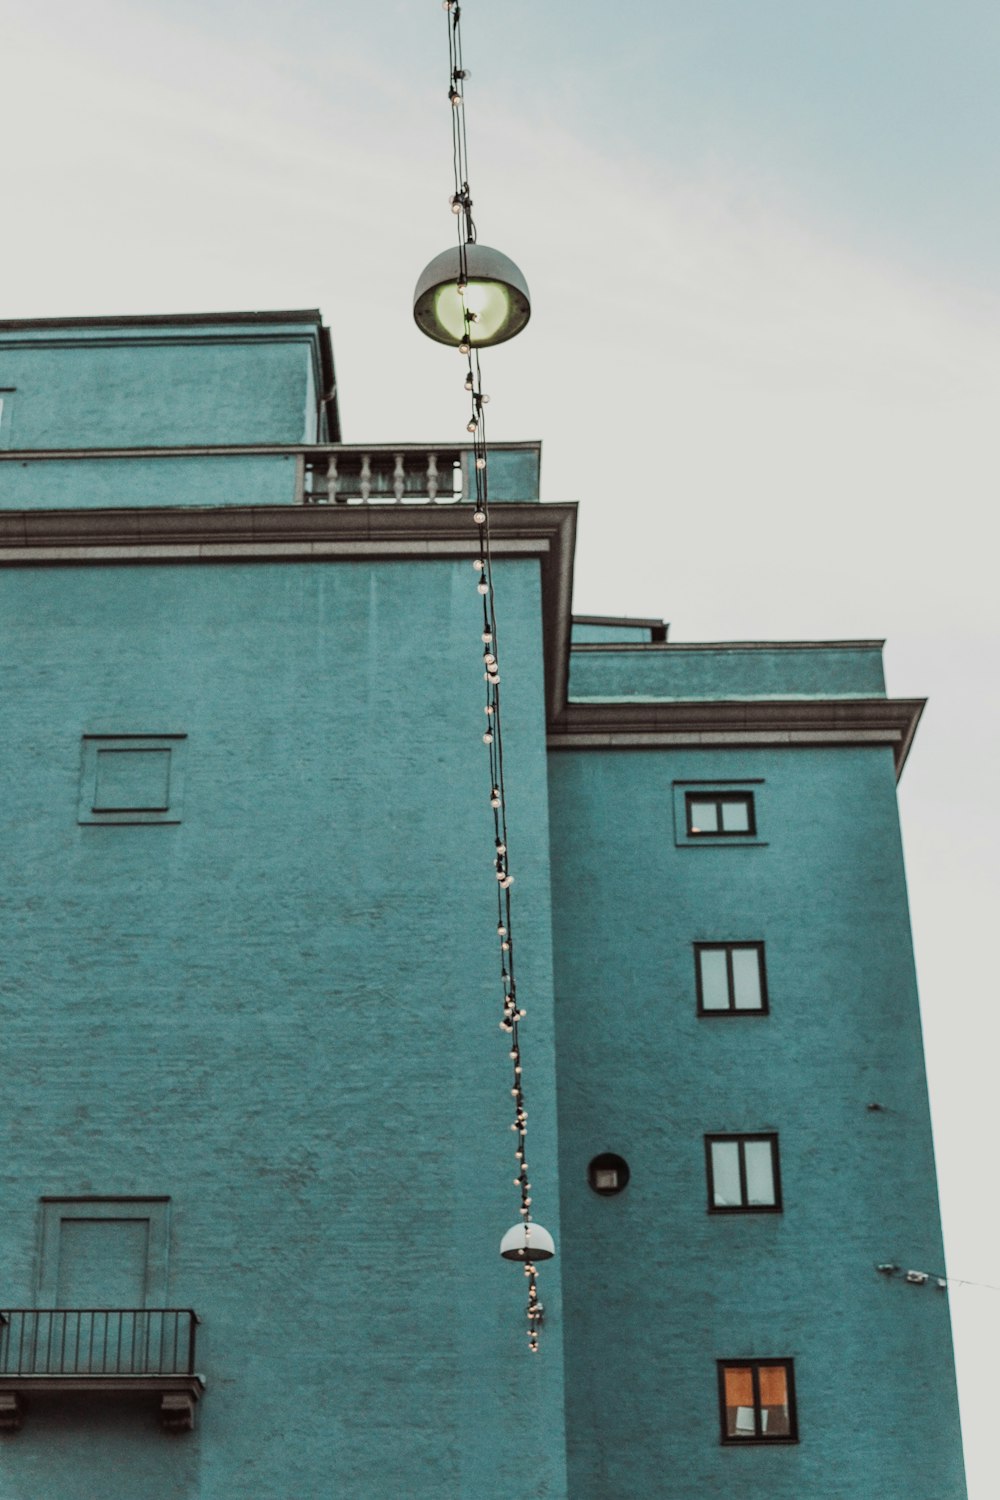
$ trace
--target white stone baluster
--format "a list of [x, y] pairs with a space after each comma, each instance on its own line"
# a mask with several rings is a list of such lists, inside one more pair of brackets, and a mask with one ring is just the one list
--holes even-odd
[[405, 491], [405, 471], [403, 453], [396, 453], [393, 474], [393, 491], [397, 503], [402, 501]]
[[363, 455], [360, 474], [360, 492], [362, 501], [367, 502], [370, 496], [372, 478], [370, 456], [367, 454]]
[[432, 502], [436, 500], [438, 491], [437, 454], [429, 453], [427, 459], [426, 488], [427, 496]]

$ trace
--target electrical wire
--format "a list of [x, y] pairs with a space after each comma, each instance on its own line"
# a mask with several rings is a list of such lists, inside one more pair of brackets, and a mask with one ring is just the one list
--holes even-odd
[[[530, 1351], [537, 1352], [543, 1311], [538, 1292], [537, 1263], [531, 1258], [530, 1235], [532, 1200], [527, 1151], [528, 1112], [525, 1101], [520, 1023], [527, 1013], [518, 998], [511, 889], [515, 880], [510, 865], [501, 689], [500, 648], [489, 510], [489, 463], [485, 409], [489, 399], [483, 391], [479, 352], [472, 340], [476, 313], [469, 310], [463, 295], [464, 335], [458, 347], [468, 363], [465, 387], [470, 396], [470, 415], [467, 427], [473, 438], [474, 523], [477, 527], [479, 551], [474, 563], [482, 602], [482, 636], [485, 691], [483, 739], [487, 747], [493, 824], [502, 1007], [500, 1028], [509, 1039], [509, 1055], [512, 1067], [513, 1132], [516, 1136], [515, 1156], [521, 1216], [525, 1231], [523, 1267], [527, 1282], [527, 1334]], [[468, 277], [466, 245], [476, 243], [468, 165], [468, 148], [463, 89], [469, 75], [464, 65], [461, 31], [461, 6], [457, 0], [444, 0], [448, 29], [449, 59], [449, 102], [452, 121], [452, 150], [454, 185], [451, 206], [457, 218], [459, 257], [458, 293], [463, 294]]]

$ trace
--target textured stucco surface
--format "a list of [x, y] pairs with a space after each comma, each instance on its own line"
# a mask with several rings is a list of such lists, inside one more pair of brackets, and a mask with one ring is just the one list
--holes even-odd
[[683, 701], [764, 697], [816, 698], [886, 696], [880, 646], [860, 644], [834, 647], [771, 647], [760, 645], [749, 648], [660, 646], [648, 651], [576, 651], [571, 656], [569, 696], [571, 700], [646, 698]]
[[315, 332], [304, 326], [275, 326], [255, 331], [214, 327], [139, 330], [85, 329], [0, 332], [0, 387], [16, 388], [4, 398], [4, 446], [19, 449], [128, 447], [255, 443], [294, 443], [316, 440]]
[[[163, 1437], [148, 1403], [37, 1403], [1, 1455], [3, 1500], [234, 1500], [326, 1500], [345, 1495], [370, 1500], [505, 1500], [510, 1494], [565, 1500], [559, 1261], [541, 1277], [548, 1316], [542, 1355], [525, 1350], [523, 1276], [497, 1256], [499, 1236], [516, 1216], [507, 1055], [499, 1020], [478, 595], [469, 563], [423, 563], [161, 566], [7, 570], [0, 593], [4, 881], [0, 901], [7, 1184], [0, 1230], [4, 1304], [30, 1305], [36, 1289], [39, 1195], [168, 1193], [171, 1198], [170, 1302], [200, 1313], [199, 1362], [209, 1386], [190, 1437]], [[558, 1239], [546, 779], [538, 564], [499, 565], [505, 604], [504, 658], [512, 855], [522, 916], [518, 932], [536, 1210]], [[83, 733], [187, 734], [183, 820], [179, 826], [82, 826], [76, 822]]]
[[68, 459], [20, 458], [0, 462], [0, 510], [86, 509], [259, 504], [263, 505], [292, 504], [296, 500], [295, 460], [287, 455], [225, 455], [217, 456]]
[[[878, 1262], [943, 1269], [917, 1000], [890, 750], [844, 749], [557, 753], [550, 760], [569, 1469], [572, 1500], [672, 1500], [739, 1495], [747, 1500], [958, 1500], [965, 1495], [946, 1294], [878, 1276]], [[795, 1446], [733, 1448], [720, 1445], [715, 1360], [794, 1357], [801, 1441]], [[722, 1216], [706, 1212], [705, 1133], [779, 1131], [784, 1213]], [[674, 843], [671, 788], [674, 780], [759, 778], [760, 841], [749, 847], [696, 847]], [[697, 1018], [692, 945], [697, 940], [765, 941], [771, 1015]], [[619, 1197], [599, 1198], [586, 1185], [587, 1162], [604, 1150], [622, 1154], [632, 1167], [631, 1183]]]

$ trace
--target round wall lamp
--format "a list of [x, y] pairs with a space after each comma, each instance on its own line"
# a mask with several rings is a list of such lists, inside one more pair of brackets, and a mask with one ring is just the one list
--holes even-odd
[[501, 343], [512, 338], [524, 328], [530, 318], [530, 299], [526, 280], [514, 262], [497, 250], [471, 241], [460, 249], [457, 245], [435, 257], [421, 273], [414, 292], [414, 317], [418, 327], [433, 340], [456, 347], [461, 346], [467, 335], [471, 346], [484, 347]]
[[500, 1255], [507, 1260], [539, 1262], [555, 1257], [555, 1246], [551, 1234], [539, 1224], [533, 1222], [515, 1224], [504, 1234], [500, 1247]]
[[603, 1153], [592, 1159], [587, 1168], [588, 1182], [592, 1190], [601, 1195], [608, 1196], [620, 1193], [628, 1183], [630, 1176], [629, 1164], [620, 1156], [612, 1153]]

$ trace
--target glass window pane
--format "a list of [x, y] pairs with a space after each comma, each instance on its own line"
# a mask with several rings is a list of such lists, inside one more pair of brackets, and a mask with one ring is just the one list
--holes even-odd
[[750, 827], [749, 820], [749, 803], [742, 799], [738, 801], [728, 801], [721, 804], [723, 830], [729, 832], [748, 832]]
[[753, 1407], [745, 1407], [741, 1406], [734, 1409], [727, 1408], [727, 1418], [729, 1426], [729, 1435], [737, 1437], [751, 1438], [755, 1436], [754, 1413]]
[[698, 953], [700, 967], [702, 1006], [703, 1010], [728, 1010], [730, 1005], [727, 972], [726, 951], [721, 949], [701, 949]]
[[734, 1438], [754, 1438], [755, 1431], [752, 1370], [748, 1367], [726, 1367], [724, 1371], [724, 1399], [727, 1436]]
[[726, 1407], [753, 1406], [752, 1372], [749, 1367], [730, 1366], [724, 1369], [725, 1396]]
[[717, 1207], [740, 1207], [742, 1203], [740, 1188], [739, 1159], [738, 1142], [711, 1142], [713, 1189], [713, 1205]]
[[689, 825], [692, 833], [713, 833], [718, 831], [718, 806], [715, 802], [697, 801], [692, 799], [688, 804]]
[[[775, 1194], [772, 1146], [771, 1141], [745, 1141], [744, 1145], [747, 1194], [747, 1204], [754, 1206], [768, 1206], [776, 1204]], [[771, 1376], [775, 1371], [769, 1370], [764, 1372]]]
[[732, 957], [735, 1008], [741, 1010], [762, 1010], [762, 995], [760, 979], [760, 957], [759, 950], [755, 948], [733, 948]]
[[775, 1437], [790, 1434], [790, 1419], [786, 1368], [778, 1366], [759, 1368], [762, 1429], [766, 1435]]

